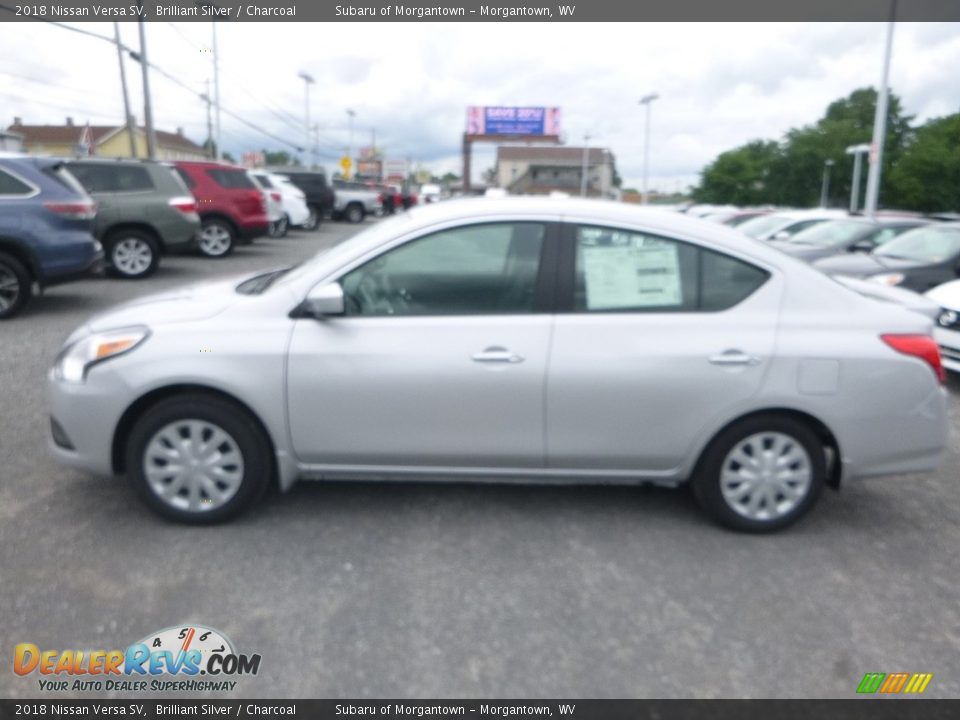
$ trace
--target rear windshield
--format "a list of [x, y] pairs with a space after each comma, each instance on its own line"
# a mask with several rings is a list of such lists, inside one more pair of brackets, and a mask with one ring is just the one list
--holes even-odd
[[257, 189], [253, 182], [244, 170], [238, 170], [219, 168], [207, 169], [208, 174], [219, 186], [230, 189]]
[[863, 222], [836, 220], [818, 224], [801, 231], [790, 237], [788, 241], [792, 243], [822, 247], [831, 247], [843, 244], [868, 231], [871, 227]]
[[83, 186], [77, 180], [66, 168], [61, 162], [57, 164], [50, 165], [42, 169], [42, 172], [68, 189], [82, 196], [86, 197], [87, 193]]
[[737, 229], [752, 237], [758, 237], [763, 235], [788, 223], [789, 219], [780, 215], [767, 215], [757, 217], [740, 224]]
[[187, 189], [191, 189], [195, 186], [195, 182], [191, 176], [186, 171], [179, 167], [172, 168], [173, 172], [183, 183]]
[[940, 263], [960, 254], [960, 228], [948, 227], [922, 227], [907, 232], [881, 246], [874, 251], [875, 255], [886, 257], [933, 263]]

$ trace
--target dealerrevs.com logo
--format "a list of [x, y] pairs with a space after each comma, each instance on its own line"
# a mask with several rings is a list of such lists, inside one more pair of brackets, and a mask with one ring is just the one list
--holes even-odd
[[93, 691], [150, 692], [233, 691], [238, 683], [234, 678], [257, 674], [260, 668], [261, 654], [243, 654], [236, 652], [232, 643], [220, 632], [212, 628], [199, 625], [166, 628], [148, 636], [124, 649], [110, 649], [74, 650], [42, 649], [34, 643], [20, 643], [15, 646], [13, 670], [17, 675], [25, 677], [36, 676], [40, 691]]

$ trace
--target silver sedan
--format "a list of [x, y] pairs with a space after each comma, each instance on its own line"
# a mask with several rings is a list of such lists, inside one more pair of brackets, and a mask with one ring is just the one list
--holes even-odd
[[63, 462], [102, 475], [125, 475], [147, 504], [166, 517], [185, 522], [221, 522], [251, 505], [272, 482], [284, 491], [301, 479], [480, 480], [562, 483], [689, 483], [711, 517], [736, 530], [765, 531], [783, 528], [810, 510], [824, 486], [871, 476], [935, 470], [947, 441], [943, 373], [930, 319], [895, 305], [864, 297], [775, 249], [744, 241], [739, 232], [678, 215], [611, 203], [554, 198], [504, 198], [454, 201], [421, 208], [378, 224], [299, 266], [141, 299], [95, 317], [70, 336], [50, 373], [51, 449]]

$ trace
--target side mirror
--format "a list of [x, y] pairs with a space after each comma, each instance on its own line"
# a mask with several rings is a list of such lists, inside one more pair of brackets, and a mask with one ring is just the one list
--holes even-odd
[[790, 239], [791, 235], [787, 230], [783, 230], [773, 235], [770, 239], [775, 240], [785, 240]]
[[871, 252], [875, 247], [873, 243], [869, 240], [861, 240], [856, 242], [849, 246], [849, 252]]
[[345, 310], [343, 289], [339, 283], [334, 282], [329, 284], [317, 287], [312, 290], [298, 308], [297, 316], [319, 318], [343, 315]]

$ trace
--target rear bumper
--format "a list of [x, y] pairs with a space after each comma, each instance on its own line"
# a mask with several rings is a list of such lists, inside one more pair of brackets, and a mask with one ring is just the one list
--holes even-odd
[[51, 276], [44, 276], [40, 281], [41, 287], [49, 287], [84, 279], [101, 275], [105, 266], [105, 258], [102, 246], [99, 242], [96, 242], [94, 255], [88, 263], [80, 268], [72, 271]]
[[939, 327], [934, 327], [934, 337], [940, 349], [943, 366], [950, 371], [960, 373], [960, 331], [947, 329]]

